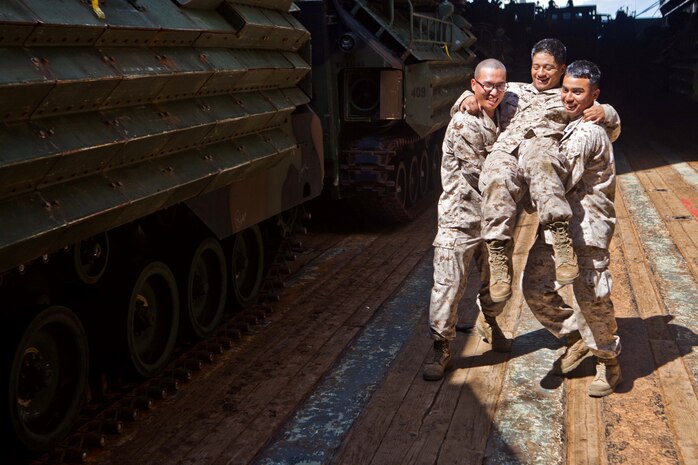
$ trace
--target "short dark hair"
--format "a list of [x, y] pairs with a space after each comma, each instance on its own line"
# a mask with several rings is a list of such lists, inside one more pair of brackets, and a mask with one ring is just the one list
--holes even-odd
[[500, 61], [496, 59], [490, 58], [482, 61], [477, 65], [474, 71], [474, 76], [478, 77], [482, 70], [485, 69], [502, 70], [506, 75], [506, 68], [504, 64]]
[[552, 38], [548, 38], [538, 41], [533, 47], [531, 53], [531, 60], [538, 53], [546, 53], [552, 56], [557, 64], [565, 64], [567, 60], [567, 53], [565, 45], [560, 40]]
[[601, 72], [599, 66], [592, 62], [587, 60], [577, 60], [568, 65], [566, 69], [566, 74], [571, 77], [576, 78], [584, 78], [589, 79], [590, 85], [595, 88], [599, 88], [601, 77]]

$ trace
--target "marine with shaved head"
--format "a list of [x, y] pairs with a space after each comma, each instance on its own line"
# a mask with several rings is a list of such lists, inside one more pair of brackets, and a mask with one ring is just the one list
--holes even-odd
[[438, 230], [434, 243], [434, 283], [431, 293], [429, 316], [430, 333], [434, 341], [432, 357], [424, 367], [423, 376], [425, 380], [440, 380], [451, 363], [450, 341], [455, 339], [455, 329], [458, 316], [458, 306], [466, 287], [469, 264], [474, 256], [480, 271], [482, 284], [477, 298], [481, 312], [477, 325], [496, 351], [507, 352], [511, 350], [511, 341], [504, 336], [496, 323], [496, 317], [503, 310], [503, 304], [493, 302], [489, 294], [489, 269], [487, 265], [487, 253], [480, 236], [481, 218], [481, 195], [478, 189], [479, 176], [486, 156], [503, 128], [516, 110], [516, 103], [502, 103], [507, 90], [506, 67], [496, 59], [488, 59], [478, 63], [471, 81], [471, 87], [482, 112], [477, 115], [458, 112], [454, 114], [447, 128], [443, 143], [443, 156], [441, 166], [441, 177], [443, 189], [438, 205]]

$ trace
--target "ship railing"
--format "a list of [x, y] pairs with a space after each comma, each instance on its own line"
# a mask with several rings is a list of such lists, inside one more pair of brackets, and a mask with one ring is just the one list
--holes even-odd
[[410, 10], [411, 29], [410, 43], [422, 43], [442, 45], [451, 43], [453, 38], [453, 23], [447, 20], [443, 20], [435, 17], [416, 12], [411, 1], [408, 1]]

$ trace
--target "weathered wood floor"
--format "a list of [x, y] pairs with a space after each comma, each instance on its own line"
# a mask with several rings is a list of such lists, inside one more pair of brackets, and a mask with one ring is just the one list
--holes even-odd
[[[306, 238], [307, 253], [299, 258], [306, 265], [294, 275], [268, 323], [244, 339], [179, 393], [161, 405], [88, 461], [113, 465], [198, 464], [546, 464], [698, 464], [698, 172], [695, 134], [678, 139], [669, 132], [651, 135], [631, 120], [616, 146], [618, 172], [617, 203], [618, 224], [612, 246], [613, 295], [623, 347], [621, 358], [624, 380], [616, 393], [604, 399], [589, 399], [585, 390], [593, 375], [593, 361], [587, 360], [573, 377], [562, 379], [548, 373], [560, 345], [533, 319], [518, 291], [510, 301], [501, 324], [516, 338], [510, 355], [495, 354], [475, 334], [459, 333], [455, 346], [455, 367], [442, 382], [423, 382], [420, 371], [431, 350], [425, 321], [431, 283], [431, 243], [435, 230], [435, 208], [429, 209], [413, 223], [392, 232], [313, 233]], [[519, 224], [516, 260], [519, 269], [536, 229], [535, 217], [523, 216]], [[461, 309], [462, 322], [475, 322], [473, 298], [478, 279], [473, 276]]]

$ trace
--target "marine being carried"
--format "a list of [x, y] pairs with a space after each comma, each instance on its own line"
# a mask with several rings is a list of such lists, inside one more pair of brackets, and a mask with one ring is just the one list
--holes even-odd
[[[569, 233], [569, 222], [572, 212], [566, 199], [563, 181], [567, 175], [567, 162], [559, 147], [559, 142], [570, 119], [559, 98], [559, 86], [566, 67], [566, 46], [557, 39], [543, 39], [532, 46], [531, 84], [510, 83], [502, 105], [515, 108], [514, 114], [492, 147], [483, 165], [478, 185], [482, 196], [482, 212], [483, 218], [482, 235], [489, 252], [490, 280], [490, 295], [495, 302], [506, 301], [511, 295], [511, 255], [513, 248], [512, 236], [517, 213], [517, 204], [528, 190], [532, 203], [536, 208], [539, 222], [553, 234], [556, 278], [560, 284], [571, 284], [578, 275], [578, 264]], [[609, 105], [593, 105], [586, 110], [585, 119], [594, 122], [609, 121], [617, 115]], [[476, 115], [481, 109], [470, 91], [466, 91], [453, 107]]]

